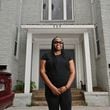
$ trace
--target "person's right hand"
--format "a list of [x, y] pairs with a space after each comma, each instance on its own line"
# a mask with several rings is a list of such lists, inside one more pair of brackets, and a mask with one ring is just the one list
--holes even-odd
[[61, 93], [58, 88], [54, 87], [52, 87], [51, 90], [54, 95], [58, 95], [58, 97]]
[[59, 90], [62, 94], [63, 93], [68, 90], [67, 89], [65, 86], [64, 86], [63, 86], [59, 88]]

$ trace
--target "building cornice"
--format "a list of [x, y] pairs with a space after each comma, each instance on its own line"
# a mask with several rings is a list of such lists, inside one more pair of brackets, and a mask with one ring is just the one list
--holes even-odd
[[67, 28], [80, 29], [93, 29], [97, 26], [93, 25], [67, 25], [57, 24], [53, 24], [49, 25], [51, 24], [47, 25], [49, 24], [45, 25], [47, 24], [43, 25], [42, 24], [34, 25], [30, 25], [26, 24], [28, 25], [21, 25], [21, 28], [24, 29], [38, 29], [43, 28], [41, 29], [46, 28], [44, 29], [49, 28], [60, 28], [64, 29]]

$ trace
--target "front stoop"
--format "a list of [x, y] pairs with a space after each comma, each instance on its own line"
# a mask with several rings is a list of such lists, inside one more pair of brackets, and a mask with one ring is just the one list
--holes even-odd
[[[32, 106], [47, 106], [47, 102], [46, 102], [44, 89], [39, 89], [41, 90], [34, 90], [32, 93]], [[86, 106], [84, 95], [83, 91], [79, 89], [73, 89], [71, 90], [72, 94], [72, 105], [75, 106]]]

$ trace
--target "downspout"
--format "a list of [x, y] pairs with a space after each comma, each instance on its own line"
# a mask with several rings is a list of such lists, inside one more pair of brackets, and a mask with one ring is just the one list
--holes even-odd
[[20, 58], [19, 57], [19, 53], [20, 41], [20, 37], [21, 25], [21, 20], [22, 12], [22, 8], [23, 0], [19, 0], [19, 8], [18, 21], [18, 27], [17, 40], [17, 48], [16, 59]]

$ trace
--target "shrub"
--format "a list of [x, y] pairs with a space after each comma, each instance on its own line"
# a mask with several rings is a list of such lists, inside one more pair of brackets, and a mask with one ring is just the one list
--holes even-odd
[[24, 82], [19, 80], [18, 81], [17, 79], [16, 84], [14, 87], [14, 91], [17, 92], [24, 92]]
[[[24, 82], [19, 80], [18, 81], [17, 79], [16, 84], [14, 87], [14, 92], [20, 93], [24, 92]], [[32, 93], [32, 90], [36, 89], [36, 85], [34, 81], [31, 81], [30, 84], [30, 90]]]

